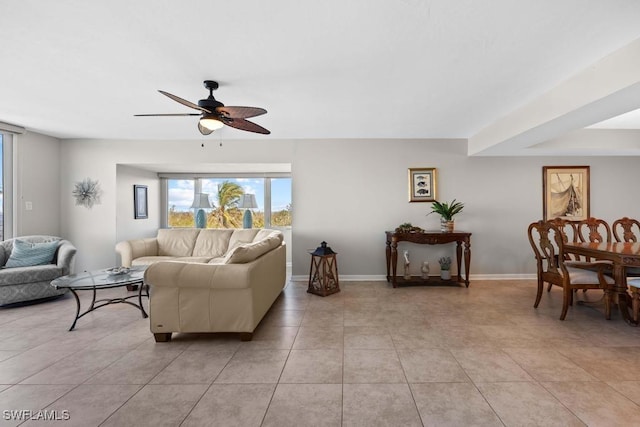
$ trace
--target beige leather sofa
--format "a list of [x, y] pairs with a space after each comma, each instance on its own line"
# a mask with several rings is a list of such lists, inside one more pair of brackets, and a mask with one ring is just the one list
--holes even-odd
[[253, 332], [284, 287], [286, 279], [285, 245], [281, 231], [264, 229], [160, 229], [156, 238], [141, 239], [119, 242], [116, 246], [123, 266], [149, 265], [145, 272], [145, 283], [150, 286], [150, 328], [157, 342], [170, 340], [172, 332], [238, 332], [243, 341], [251, 340]]

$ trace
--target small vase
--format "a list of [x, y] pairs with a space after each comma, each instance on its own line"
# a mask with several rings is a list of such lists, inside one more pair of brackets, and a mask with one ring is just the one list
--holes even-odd
[[444, 232], [453, 232], [454, 228], [454, 220], [445, 220], [443, 217], [441, 220], [441, 231]]
[[426, 280], [427, 279], [429, 278], [429, 272], [430, 268], [429, 267], [429, 263], [426, 261], [424, 261], [421, 268], [422, 275], [422, 279]]
[[440, 275], [442, 280], [450, 280], [451, 278], [451, 274], [450, 270], [441, 270]]

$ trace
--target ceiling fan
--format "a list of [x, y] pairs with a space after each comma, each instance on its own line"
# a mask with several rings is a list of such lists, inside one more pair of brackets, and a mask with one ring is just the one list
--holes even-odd
[[265, 109], [257, 107], [231, 106], [226, 106], [214, 98], [212, 92], [218, 88], [219, 84], [216, 81], [208, 80], [203, 81], [205, 88], [209, 90], [209, 96], [205, 99], [199, 100], [197, 105], [170, 93], [160, 90], [159, 92], [177, 102], [186, 106], [201, 111], [198, 113], [179, 113], [157, 114], [137, 114], [134, 116], [201, 116], [197, 127], [202, 135], [210, 135], [214, 130], [222, 128], [225, 125], [238, 129], [251, 132], [263, 134], [270, 134], [270, 131], [246, 119], [268, 113]]

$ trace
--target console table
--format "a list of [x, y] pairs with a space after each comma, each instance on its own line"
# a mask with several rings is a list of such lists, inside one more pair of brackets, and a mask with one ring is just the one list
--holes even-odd
[[[397, 276], [397, 250], [398, 242], [404, 241], [419, 244], [424, 244], [435, 245], [456, 242], [457, 272], [457, 282], [463, 282], [467, 288], [469, 285], [469, 276], [471, 252], [470, 247], [470, 239], [471, 233], [460, 231], [446, 232], [436, 231], [432, 231], [404, 233], [398, 233], [390, 231], [386, 231], [386, 247], [387, 281], [392, 283], [394, 289], [399, 284], [405, 283], [442, 284], [442, 281], [434, 280], [435, 278], [425, 280], [420, 277], [413, 277], [409, 280]], [[464, 281], [461, 275], [462, 268], [462, 259], [464, 251], [464, 266], [465, 272]]]

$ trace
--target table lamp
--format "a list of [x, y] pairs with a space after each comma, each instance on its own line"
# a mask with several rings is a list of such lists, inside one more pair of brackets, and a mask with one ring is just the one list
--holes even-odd
[[252, 214], [251, 209], [255, 209], [258, 208], [257, 202], [254, 194], [245, 194], [240, 197], [238, 208], [245, 209], [243, 217], [243, 228], [248, 229], [252, 228]]
[[197, 209], [195, 217], [195, 223], [197, 228], [206, 228], [206, 215], [204, 209], [209, 209], [213, 207], [210, 202], [208, 197], [208, 193], [195, 193], [194, 201], [190, 207]]

